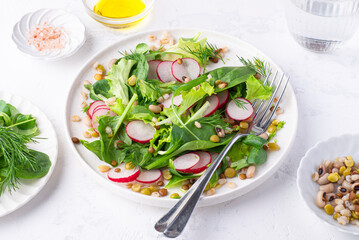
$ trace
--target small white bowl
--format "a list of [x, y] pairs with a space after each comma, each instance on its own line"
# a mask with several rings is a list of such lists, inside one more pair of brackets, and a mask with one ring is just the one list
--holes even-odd
[[[59, 60], [73, 55], [85, 42], [85, 27], [77, 17], [61, 9], [41, 9], [34, 12], [29, 13], [22, 17], [20, 21], [15, 24], [13, 31], [12, 38], [19, 50], [35, 58], [43, 60], [52, 61]], [[65, 48], [58, 50], [54, 50], [41, 52], [37, 50], [28, 43], [28, 36], [29, 32], [34, 26], [44, 24], [42, 23], [46, 22], [55, 27], [63, 27], [66, 39]]]
[[312, 212], [321, 220], [342, 232], [349, 233], [356, 235], [359, 235], [359, 227], [349, 224], [343, 226], [333, 219], [332, 215], [326, 214], [323, 209], [316, 206], [315, 199], [319, 188], [318, 184], [312, 181], [312, 175], [317, 169], [320, 164], [325, 160], [333, 160], [337, 157], [348, 156], [352, 156], [355, 162], [358, 162], [359, 158], [359, 134], [346, 134], [337, 137], [333, 137], [317, 144], [308, 151], [301, 161], [300, 165], [297, 172], [297, 184], [301, 197]]

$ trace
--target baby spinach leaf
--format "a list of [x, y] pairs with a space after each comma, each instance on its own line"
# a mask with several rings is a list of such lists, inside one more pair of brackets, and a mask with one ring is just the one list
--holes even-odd
[[101, 154], [101, 142], [100, 140], [96, 140], [92, 142], [84, 141], [86, 140], [81, 140], [81, 142], [86, 148], [92, 152], [100, 159], [102, 159]]
[[248, 145], [251, 146], [258, 148], [262, 148], [263, 146], [263, 145], [267, 144], [267, 140], [258, 136], [251, 134], [252, 135], [248, 135], [243, 141], [243, 143]]
[[267, 153], [262, 147], [260, 148], [252, 148], [252, 149], [249, 154], [247, 159], [247, 163], [249, 164], [253, 164], [258, 165], [263, 164], [267, 159]]
[[211, 81], [222, 80], [220, 81], [225, 82], [229, 84], [224, 88], [219, 88], [217, 85], [215, 89], [216, 92], [220, 92], [238, 85], [247, 81], [250, 77], [256, 73], [254, 70], [249, 67], [241, 66], [243, 67], [224, 67], [215, 69], [209, 72], [209, 73], [212, 77]]
[[44, 153], [33, 150], [30, 149], [29, 151], [31, 155], [33, 155], [36, 161], [33, 168], [30, 164], [26, 163], [22, 163], [16, 162], [16, 176], [19, 178], [27, 179], [40, 178], [46, 175], [48, 172], [51, 166], [51, 162], [48, 156], [49, 155], [44, 154]]

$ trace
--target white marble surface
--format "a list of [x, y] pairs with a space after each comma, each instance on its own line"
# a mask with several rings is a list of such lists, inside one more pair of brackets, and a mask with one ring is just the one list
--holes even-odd
[[[358, 132], [357, 124], [359, 117], [357, 106], [359, 102], [359, 57], [359, 38], [358, 34], [343, 48], [332, 54], [314, 54], [303, 49], [294, 42], [287, 30], [281, 1], [251, 0], [202, 1], [184, 0], [180, 1], [158, 0], [153, 13], [146, 23], [130, 31], [117, 31], [106, 28], [89, 18], [84, 11], [80, 0], [30, 0], [7, 1], [0, 9], [0, 27], [2, 31], [0, 41], [0, 64], [1, 68], [0, 81], [1, 91], [10, 91], [29, 99], [44, 111], [53, 122], [58, 134], [60, 144], [58, 164], [52, 177], [41, 193], [25, 206], [17, 211], [0, 219], [0, 239], [163, 239], [153, 229], [154, 224], [167, 210], [136, 204], [120, 198], [103, 188], [85, 171], [69, 149], [65, 141], [63, 117], [66, 96], [72, 80], [86, 59], [109, 44], [134, 32], [152, 29], [179, 27], [205, 28], [237, 36], [259, 48], [280, 65], [290, 75], [298, 99], [300, 115], [299, 129], [292, 152], [280, 170], [263, 185], [246, 195], [230, 202], [210, 207], [197, 209], [180, 239], [349, 239], [357, 239], [353, 236], [339, 232], [324, 224], [314, 216], [300, 200], [295, 182], [297, 165], [307, 149], [320, 140], [343, 133]], [[43, 7], [62, 8], [77, 15], [87, 28], [87, 41], [84, 46], [74, 57], [58, 62], [45, 62], [33, 60], [21, 54], [11, 40], [12, 26], [26, 13]]]

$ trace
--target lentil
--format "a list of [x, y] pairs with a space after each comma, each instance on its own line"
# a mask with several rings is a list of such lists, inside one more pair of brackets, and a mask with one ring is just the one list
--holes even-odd
[[75, 144], [79, 144], [80, 142], [80, 140], [76, 137], [72, 137], [72, 142]]

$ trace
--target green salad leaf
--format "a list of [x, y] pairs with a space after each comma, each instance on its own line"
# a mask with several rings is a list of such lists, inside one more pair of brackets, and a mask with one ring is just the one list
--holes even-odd
[[108, 82], [111, 87], [111, 91], [117, 98], [122, 99], [122, 104], [127, 105], [129, 101], [129, 94], [127, 84], [126, 86], [132, 67], [136, 64], [136, 60], [131, 60], [121, 59], [117, 64], [113, 65], [108, 73], [107, 77], [105, 78]]
[[246, 82], [246, 96], [245, 98], [251, 101], [252, 100], [256, 99], [265, 100], [269, 99], [272, 93], [272, 88], [265, 85], [264, 85], [262, 81], [257, 79], [253, 76], [251, 76]]

